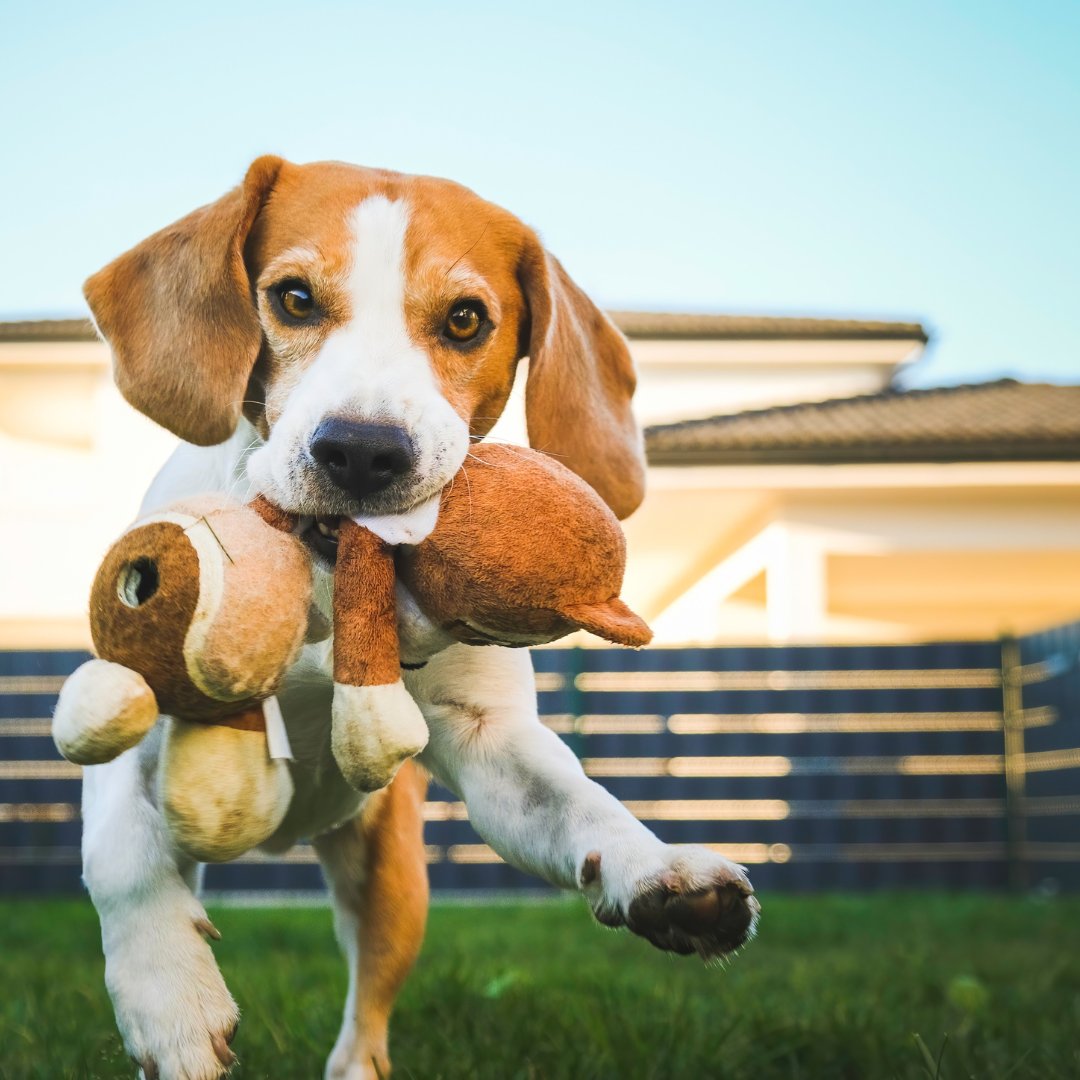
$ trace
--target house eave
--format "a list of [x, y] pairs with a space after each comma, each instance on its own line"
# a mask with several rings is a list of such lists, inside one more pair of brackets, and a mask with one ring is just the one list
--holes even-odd
[[931, 446], [790, 448], [731, 450], [647, 450], [648, 463], [655, 467], [810, 465], [848, 464], [923, 464], [1058, 462], [1080, 462], [1080, 444], [1043, 443], [1017, 444], [1002, 443], [990, 445], [944, 444]]

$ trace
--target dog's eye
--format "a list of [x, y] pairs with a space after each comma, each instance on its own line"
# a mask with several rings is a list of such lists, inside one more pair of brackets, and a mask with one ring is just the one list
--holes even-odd
[[475, 338], [482, 328], [486, 319], [486, 311], [481, 303], [475, 301], [465, 301], [459, 303], [452, 308], [447, 318], [444, 330], [445, 336], [452, 341], [459, 343], [467, 342]]
[[300, 321], [308, 319], [315, 310], [315, 303], [311, 290], [303, 282], [295, 281], [287, 281], [276, 287], [276, 294], [282, 310], [289, 318]]

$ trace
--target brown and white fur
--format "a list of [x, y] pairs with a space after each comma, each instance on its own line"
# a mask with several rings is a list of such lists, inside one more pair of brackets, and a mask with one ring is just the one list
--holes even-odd
[[[297, 166], [267, 156], [253, 163], [242, 186], [144, 242], [89, 280], [86, 293], [99, 328], [113, 349], [119, 386], [134, 405], [185, 439], [147, 493], [142, 512], [203, 491], [260, 492], [302, 515], [401, 514], [404, 520], [449, 481], [504, 408], [518, 360], [528, 355], [527, 410], [530, 440], [587, 479], [622, 517], [643, 497], [641, 437], [629, 409], [635, 378], [624, 339], [518, 219], [451, 182], [331, 163]], [[403, 651], [426, 665], [405, 678], [432, 731], [419, 763], [466, 801], [473, 826], [504, 859], [560, 887], [581, 891], [602, 923], [628, 926], [661, 948], [713, 958], [740, 945], [758, 909], [743, 870], [704, 846], [666, 846], [584, 773], [572, 752], [538, 721], [531, 662], [526, 651], [450, 645], [408, 610], [402, 618]], [[181, 856], [170, 841], [154, 791], [160, 740], [153, 732], [139, 747], [84, 773], [84, 878], [100, 917], [108, 986], [125, 1046], [147, 1077], [205, 1079], [227, 1072], [238, 1013], [206, 939], [216, 935], [196, 894], [201, 869]], [[428, 900], [420, 817], [427, 779], [419, 768], [404, 768], [389, 789], [366, 798], [345, 785], [330, 755], [330, 651], [308, 645], [280, 696], [294, 754], [295, 799], [268, 848], [278, 851], [311, 836], [331, 887], [337, 932], [350, 972], [342, 1029], [326, 1065], [326, 1077], [373, 1080], [388, 1073], [387, 1024], [394, 997], [420, 949]], [[330, 481], [308, 450], [314, 429], [328, 417], [397, 427], [412, 441], [412, 467], [369, 499], [354, 498]], [[464, 297], [481, 303], [487, 314], [483, 336], [466, 349], [442, 333], [448, 310]], [[318, 318], [290, 324], [276, 305], [274, 289], [286, 280], [305, 282], [317, 302]]]

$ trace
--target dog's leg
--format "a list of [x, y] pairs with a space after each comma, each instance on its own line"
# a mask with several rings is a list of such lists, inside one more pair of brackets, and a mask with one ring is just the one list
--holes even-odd
[[578, 889], [586, 896], [598, 920], [608, 925], [626, 925], [661, 949], [713, 958], [739, 947], [752, 932], [758, 906], [744, 869], [701, 845], [665, 845], [603, 788], [587, 778], [571, 749], [538, 722], [532, 667], [526, 651], [454, 645], [436, 656], [407, 682], [430, 723], [431, 739], [420, 759], [438, 779], [464, 798], [473, 826], [504, 859], [559, 886]]
[[349, 967], [349, 984], [342, 1029], [326, 1066], [326, 1080], [377, 1080], [388, 1076], [390, 1068], [387, 1045], [389, 1016], [396, 996], [421, 948], [427, 911], [428, 883], [422, 836], [422, 807], [428, 778], [413, 763], [406, 763], [388, 788], [370, 797], [356, 818], [314, 842], [332, 891], [337, 935]]
[[83, 876], [100, 919], [105, 960], [105, 979], [125, 1047], [148, 1080], [213, 1080], [225, 1074], [234, 1057], [228, 1045], [238, 1023], [238, 1010], [222, 978], [206, 938], [219, 936], [193, 892], [200, 868], [176, 854], [153, 794], [160, 738], [160, 725], [141, 744], [110, 763], [85, 769], [83, 796]]

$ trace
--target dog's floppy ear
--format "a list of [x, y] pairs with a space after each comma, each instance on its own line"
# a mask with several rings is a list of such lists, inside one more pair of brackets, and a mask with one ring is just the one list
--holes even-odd
[[553, 456], [588, 482], [604, 499], [619, 518], [626, 518], [643, 499], [645, 467], [641, 434], [630, 407], [636, 379], [626, 340], [613, 324], [574, 283], [556, 259], [530, 233], [522, 258], [520, 276], [530, 312], [529, 367], [526, 389], [526, 414], [530, 445]]
[[88, 279], [83, 290], [99, 330], [113, 351], [116, 384], [131, 405], [183, 439], [201, 445], [211, 445], [229, 438], [238, 423], [247, 384], [263, 340], [244, 260], [244, 246], [249, 232], [283, 165], [282, 159], [265, 155], [251, 165], [242, 185], [145, 240]]

